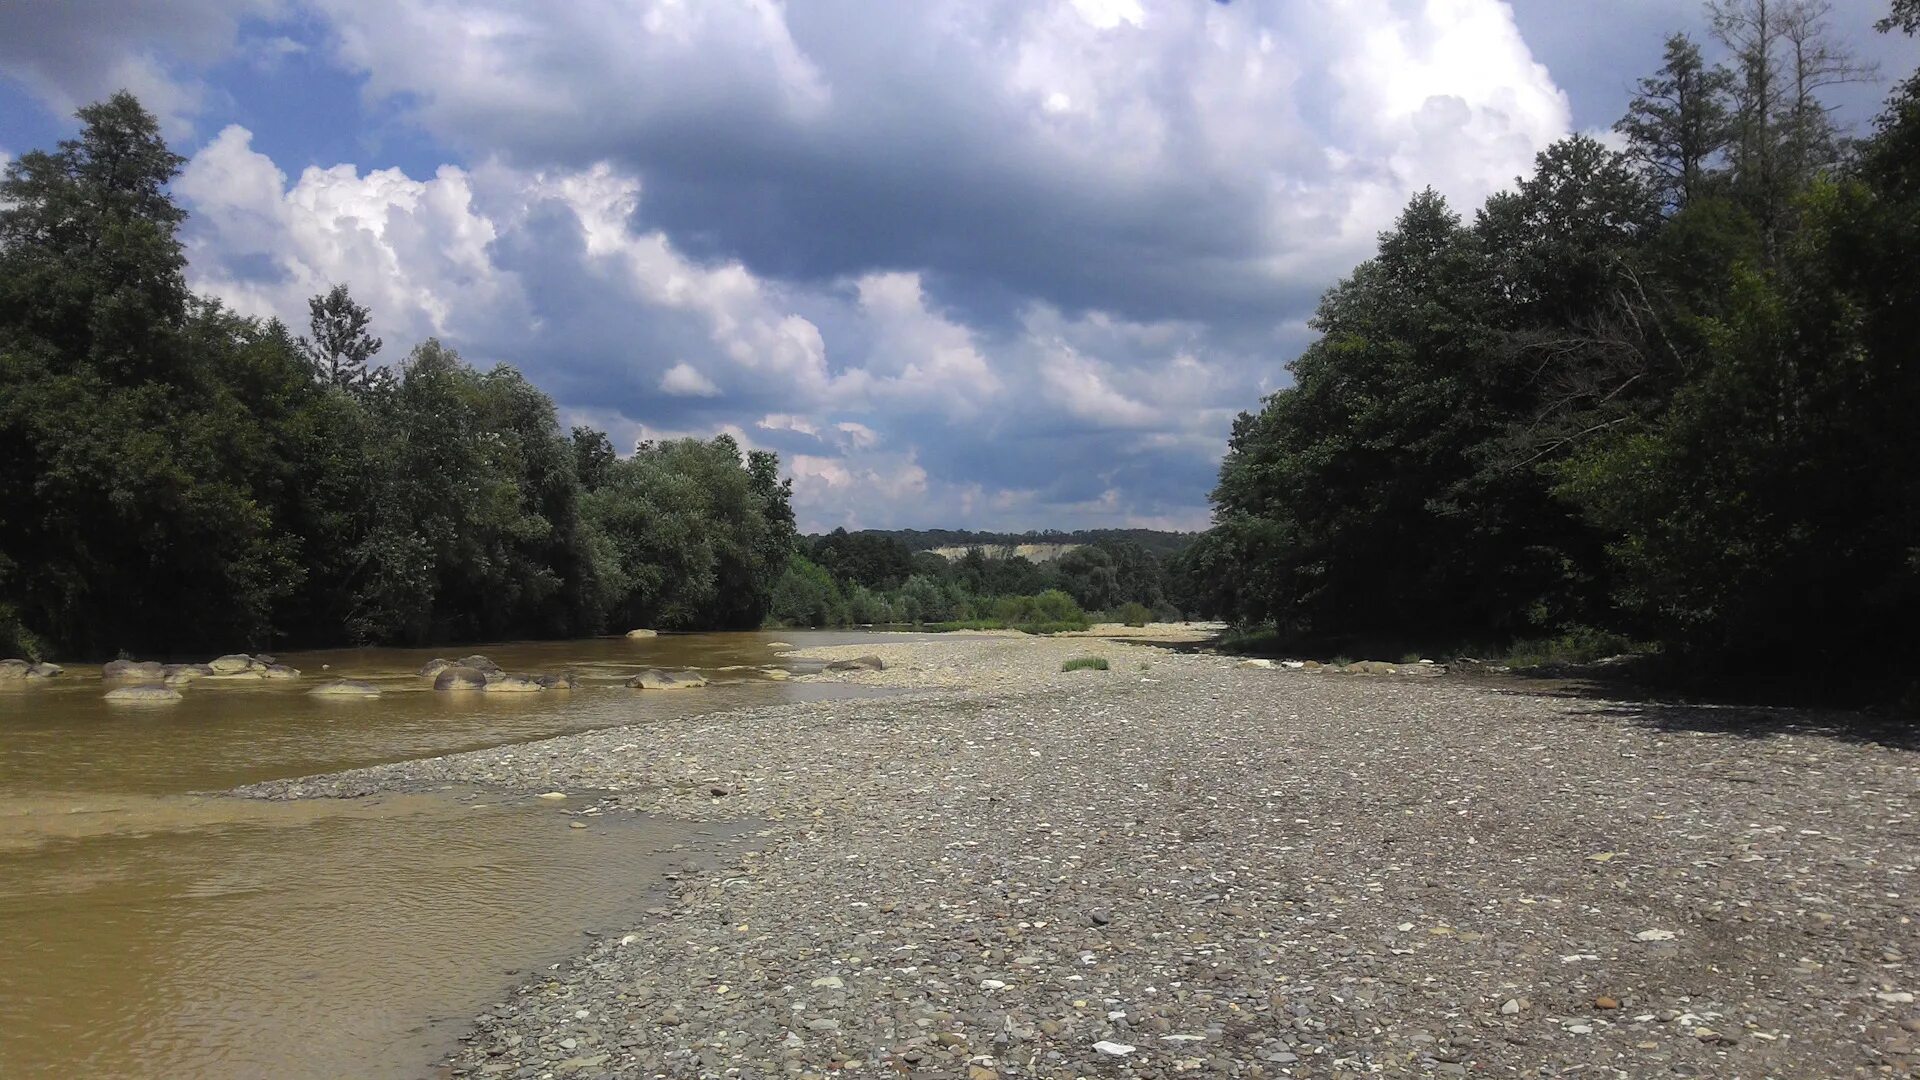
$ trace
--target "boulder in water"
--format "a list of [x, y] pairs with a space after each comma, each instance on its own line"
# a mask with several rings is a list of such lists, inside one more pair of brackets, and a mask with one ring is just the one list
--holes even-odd
[[353, 680], [336, 680], [316, 687], [309, 691], [310, 695], [332, 698], [367, 698], [380, 696], [382, 692], [380, 688], [370, 683]]
[[658, 631], [651, 629], [634, 629], [627, 632], [626, 637], [630, 639], [640, 639], [653, 638], [658, 636]]
[[528, 678], [503, 674], [487, 678], [483, 690], [492, 693], [513, 693], [538, 692], [546, 689], [538, 681]]
[[117, 687], [107, 692], [104, 698], [109, 702], [120, 704], [168, 704], [180, 702], [184, 697], [176, 690], [166, 686], [150, 684]]
[[146, 683], [162, 677], [168, 673], [165, 667], [156, 661], [137, 661], [125, 659], [118, 659], [103, 665], [102, 674], [103, 679], [136, 679]]
[[473, 654], [454, 661], [455, 665], [474, 669], [489, 674], [501, 674], [502, 670], [499, 665], [486, 656], [478, 654]]
[[429, 661], [419, 669], [418, 674], [425, 678], [435, 678], [448, 667], [456, 666], [454, 661], [443, 658], [436, 658]]
[[488, 681], [486, 673], [473, 667], [458, 664], [443, 669], [434, 679], [434, 690], [477, 690], [485, 688]]
[[574, 690], [578, 684], [576, 677], [572, 672], [560, 674], [544, 674], [536, 676], [535, 680], [545, 689], [558, 690]]
[[59, 665], [46, 662], [41, 662], [30, 665], [25, 672], [25, 678], [31, 680], [57, 678], [64, 673], [64, 668]]
[[227, 654], [210, 661], [208, 665], [216, 675], [228, 675], [247, 672], [263, 666], [251, 656], [244, 654]]
[[262, 675], [268, 680], [285, 680], [296, 679], [301, 675], [298, 670], [286, 665], [276, 663], [268, 666], [262, 671]]
[[626, 685], [633, 688], [652, 690], [692, 689], [707, 685], [707, 680], [696, 672], [686, 671], [671, 673], [658, 669], [648, 669], [629, 679]]
[[28, 661], [21, 659], [6, 659], [0, 661], [0, 681], [21, 680], [25, 679], [30, 666]]

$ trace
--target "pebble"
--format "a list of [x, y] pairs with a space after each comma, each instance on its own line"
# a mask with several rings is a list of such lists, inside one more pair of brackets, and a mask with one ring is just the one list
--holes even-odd
[[[1155, 683], [1059, 674], [1085, 644], [1034, 638], [927, 635], [923, 642], [814, 650], [825, 660], [876, 652], [885, 666], [798, 677], [896, 690], [897, 696], [799, 702], [727, 713], [702, 703], [675, 719], [246, 789], [259, 797], [331, 796], [473, 782], [527, 795], [595, 790], [601, 819], [633, 812], [749, 824], [739, 842], [690, 852], [652, 908], [493, 1004], [448, 1064], [471, 1073], [561, 1080], [559, 1040], [575, 1039], [579, 1076], [977, 1076], [1362, 1076], [1388, 1072], [1490, 1075], [1731, 1075], [1728, 1058], [1757, 1057], [1740, 1075], [1825, 1076], [1858, 1059], [1857, 1031], [1891, 1064], [1913, 1037], [1901, 963], [1919, 948], [1907, 898], [1888, 894], [1892, 854], [1913, 837], [1920, 769], [1911, 753], [1793, 728], [1729, 739], [1729, 712], [1665, 704], [1659, 713], [1446, 672], [1421, 681], [1234, 666], [1224, 658], [1102, 645], [1118, 669], [1152, 662]], [[1599, 863], [1586, 855], [1630, 846], [1634, 853]]]

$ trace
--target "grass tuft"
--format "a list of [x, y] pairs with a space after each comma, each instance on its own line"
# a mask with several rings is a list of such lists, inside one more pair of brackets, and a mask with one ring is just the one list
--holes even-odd
[[1062, 663], [1061, 669], [1064, 673], [1079, 670], [1094, 670], [1105, 671], [1109, 670], [1109, 661], [1102, 657], [1081, 657], [1068, 660]]

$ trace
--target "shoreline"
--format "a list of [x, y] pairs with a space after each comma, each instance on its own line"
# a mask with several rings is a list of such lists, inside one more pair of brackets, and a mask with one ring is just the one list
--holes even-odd
[[[1389, 1066], [1437, 1075], [1538, 1066], [1844, 1076], [1912, 1063], [1920, 1014], [1910, 1002], [1920, 941], [1899, 891], [1920, 849], [1920, 760], [1906, 751], [1793, 730], [1753, 739], [1710, 729], [1708, 709], [1546, 696], [1486, 680], [1296, 672], [1117, 641], [940, 634], [914, 643], [804, 649], [788, 658], [885, 657], [886, 670], [808, 677], [894, 689], [895, 694], [709, 714], [235, 789], [249, 798], [328, 798], [469, 782], [526, 794], [599, 790], [601, 813], [632, 811], [695, 822], [757, 821], [760, 846], [708, 874], [685, 875], [644, 922], [595, 942], [482, 1013], [440, 1067], [449, 1076], [862, 1075], [999, 1076], [1166, 1075], [1325, 1076]], [[1061, 660], [1107, 655], [1110, 672], [1059, 672]]]

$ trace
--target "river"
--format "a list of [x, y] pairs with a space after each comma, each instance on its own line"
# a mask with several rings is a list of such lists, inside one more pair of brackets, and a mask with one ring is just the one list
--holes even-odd
[[[575, 830], [567, 810], [591, 805], [585, 792], [545, 801], [473, 791], [400, 794], [359, 800], [268, 803], [213, 794], [240, 784], [430, 756], [691, 712], [846, 695], [846, 685], [775, 682], [758, 669], [776, 657], [775, 639], [805, 647], [882, 638], [857, 633], [781, 632], [511, 644], [443, 650], [344, 650], [280, 655], [303, 674], [299, 680], [190, 684], [177, 705], [129, 706], [106, 703], [98, 667], [70, 667], [59, 680], [0, 683], [0, 1077], [418, 1077], [460, 1026], [532, 968], [567, 957], [591, 933], [632, 925], [669, 869], [726, 840], [728, 830], [611, 814]], [[432, 656], [484, 652], [511, 673], [576, 671], [578, 690], [505, 695], [435, 693], [415, 672]], [[623, 678], [644, 667], [699, 668], [714, 684], [698, 691], [627, 690]], [[387, 691], [377, 699], [331, 701], [306, 692], [333, 677], [367, 679]]]

